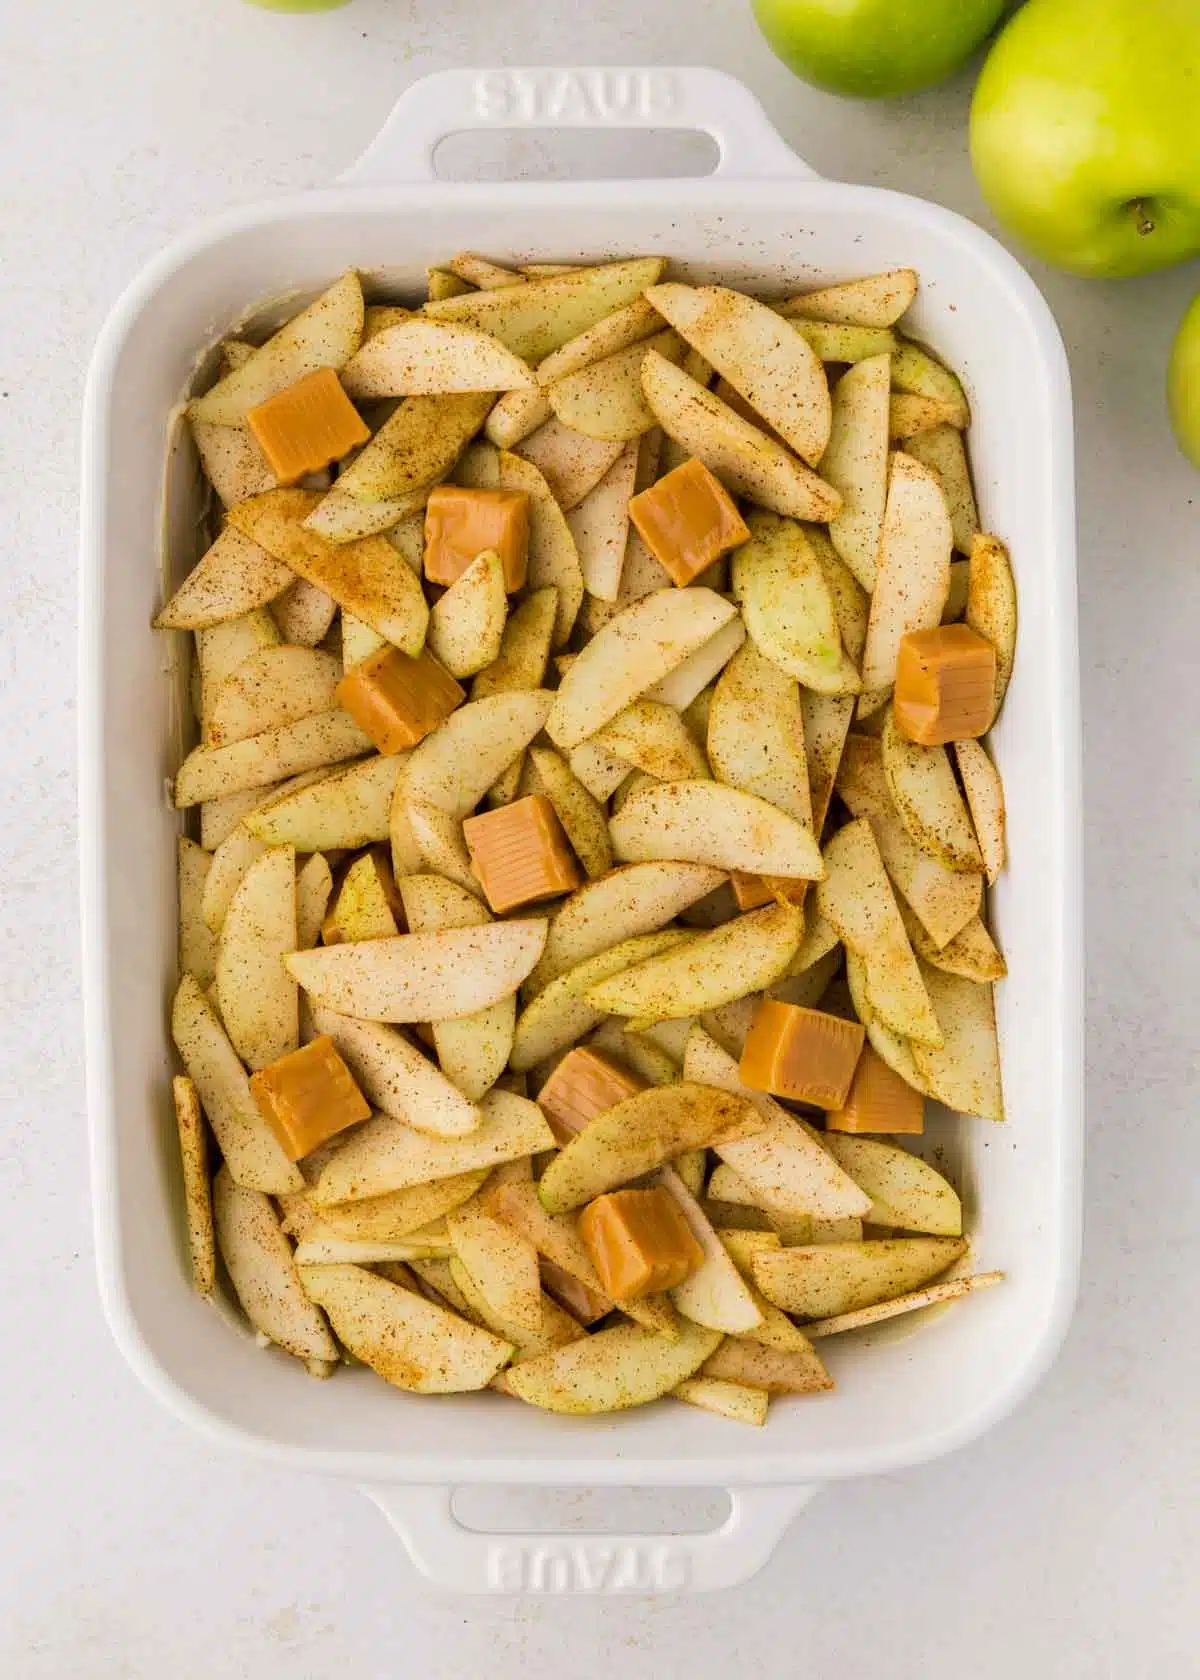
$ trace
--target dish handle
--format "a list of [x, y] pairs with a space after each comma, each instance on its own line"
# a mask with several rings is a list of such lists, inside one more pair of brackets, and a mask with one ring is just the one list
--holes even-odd
[[708, 133], [720, 153], [713, 174], [723, 177], [817, 179], [816, 173], [787, 146], [754, 96], [737, 78], [708, 67], [448, 69], [421, 78], [401, 94], [379, 134], [341, 179], [355, 186], [436, 181], [434, 154], [439, 143], [455, 132], [493, 129], [679, 129]]
[[489, 1594], [608, 1595], [714, 1591], [743, 1583], [764, 1566], [792, 1521], [817, 1492], [817, 1485], [749, 1486], [728, 1491], [732, 1509], [725, 1521], [711, 1531], [680, 1535], [483, 1533], [462, 1526], [452, 1511], [452, 1487], [377, 1484], [363, 1487], [400, 1536], [416, 1569], [437, 1585], [451, 1591]]

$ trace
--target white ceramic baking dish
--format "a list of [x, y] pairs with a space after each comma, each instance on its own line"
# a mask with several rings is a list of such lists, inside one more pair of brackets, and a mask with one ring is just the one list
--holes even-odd
[[[1081, 821], [1071, 419], [1067, 364], [1052, 316], [1032, 283], [1004, 249], [959, 216], [904, 195], [820, 180], [787, 149], [743, 86], [714, 70], [446, 72], [416, 84], [399, 101], [376, 142], [338, 186], [234, 211], [177, 242], [149, 265], [117, 304], [96, 348], [86, 400], [82, 533], [81, 752], [85, 1001], [98, 1264], [106, 1313], [128, 1361], [163, 1403], [218, 1441], [300, 1469], [350, 1478], [377, 1500], [427, 1574], [465, 1590], [614, 1591], [728, 1586], [754, 1572], [801, 1504], [824, 1482], [905, 1467], [963, 1445], [1013, 1408], [1047, 1369], [1069, 1321], [1078, 1261], [1081, 1169]], [[175, 975], [175, 814], [163, 793], [180, 751], [177, 677], [148, 623], [159, 601], [166, 418], [207, 345], [255, 299], [314, 291], [351, 264], [417, 293], [425, 266], [464, 246], [504, 258], [579, 260], [662, 252], [687, 276], [776, 291], [909, 263], [922, 274], [912, 325], [964, 375], [974, 413], [971, 437], [983, 522], [1010, 542], [1020, 591], [1021, 633], [1016, 672], [993, 745], [1007, 785], [1011, 867], [994, 892], [995, 920], [1011, 973], [998, 992], [1008, 1123], [935, 1121], [931, 1142], [942, 1146], [967, 1200], [978, 1266], [1005, 1268], [1009, 1282], [919, 1327], [908, 1322], [822, 1344], [839, 1386], [832, 1397], [779, 1403], [760, 1433], [674, 1403], [590, 1421], [558, 1418], [486, 1395], [434, 1400], [403, 1396], [363, 1371], [316, 1384], [201, 1303], [189, 1290], [168, 1092], [172, 1068], [165, 1012]], [[434, 178], [435, 143], [460, 129], [570, 126], [706, 130], [720, 149], [716, 173], [703, 179], [449, 185]], [[732, 1516], [715, 1532], [695, 1536], [489, 1537], [460, 1528], [449, 1508], [453, 1486], [480, 1483], [728, 1487]], [[174, 550], [194, 554], [195, 476], [177, 444], [164, 503]]]

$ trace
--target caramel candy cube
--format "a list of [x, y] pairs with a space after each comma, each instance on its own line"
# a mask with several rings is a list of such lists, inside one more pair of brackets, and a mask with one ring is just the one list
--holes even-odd
[[598, 1274], [603, 1290], [619, 1303], [674, 1288], [702, 1263], [704, 1256], [675, 1199], [661, 1185], [648, 1189], [623, 1189], [601, 1195], [587, 1205], [579, 1215], [578, 1229]]
[[324, 367], [313, 372], [247, 411], [247, 424], [281, 486], [287, 486], [344, 458], [353, 448], [368, 441], [371, 433], [345, 392], [333, 367]]
[[290, 1160], [297, 1161], [346, 1128], [370, 1117], [371, 1109], [330, 1037], [322, 1036], [250, 1076], [250, 1087], [259, 1109]]
[[742, 1052], [739, 1070], [742, 1083], [752, 1089], [830, 1110], [844, 1109], [865, 1036], [863, 1025], [820, 1011], [764, 998], [758, 1006]]
[[929, 747], [981, 736], [988, 731], [994, 716], [996, 657], [994, 646], [964, 623], [951, 623], [903, 635], [899, 647], [893, 709], [897, 728], [910, 740]]
[[728, 492], [701, 461], [690, 458], [629, 501], [629, 515], [647, 547], [679, 586], [686, 586], [720, 556], [748, 540], [750, 533]]
[[855, 1070], [845, 1106], [827, 1114], [825, 1124], [828, 1131], [859, 1133], [918, 1134], [923, 1133], [924, 1097], [883, 1061], [871, 1046], [866, 1045]]
[[577, 1047], [571, 1050], [558, 1065], [541, 1089], [537, 1099], [558, 1142], [564, 1144], [585, 1127], [592, 1118], [645, 1089], [644, 1081], [591, 1049]]
[[521, 588], [526, 581], [530, 527], [528, 494], [523, 491], [476, 489], [441, 484], [430, 493], [425, 514], [424, 574], [430, 582], [445, 585], [453, 584], [484, 550], [494, 550], [501, 559], [506, 589], [510, 593]]
[[384, 755], [413, 748], [452, 713], [466, 696], [462, 687], [426, 650], [415, 660], [395, 648], [386, 645], [356, 664], [343, 676], [335, 691], [338, 702]]
[[737, 872], [730, 875], [730, 882], [739, 910], [744, 912], [776, 902], [776, 896], [765, 877]]
[[492, 911], [498, 913], [573, 890], [583, 877], [552, 804], [543, 794], [533, 794], [483, 814], [466, 819], [462, 829], [471, 860]]

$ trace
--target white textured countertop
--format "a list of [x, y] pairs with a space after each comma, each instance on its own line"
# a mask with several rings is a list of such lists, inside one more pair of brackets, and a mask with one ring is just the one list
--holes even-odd
[[[1200, 734], [1200, 480], [1172, 452], [1160, 395], [1166, 346], [1200, 266], [1118, 287], [1035, 272], [1062, 324], [1071, 356], [1078, 422], [1090, 969], [1088, 1228], [1082, 1303], [1064, 1354], [1034, 1399], [984, 1441], [936, 1466], [822, 1493], [757, 1580], [736, 1593], [691, 1600], [463, 1601], [424, 1588], [377, 1512], [352, 1490], [219, 1457], [152, 1403], [122, 1364], [100, 1317], [91, 1263], [76, 941], [73, 655], [78, 402], [91, 341], [116, 291], [168, 236], [229, 203], [329, 179], [368, 142], [400, 87], [425, 70], [465, 62], [702, 62], [744, 77], [793, 145], [825, 174], [903, 188], [980, 217], [963, 141], [968, 79], [898, 107], [844, 105], [796, 85], [761, 46], [744, 5], [598, 0], [588, 8], [522, 0], [360, 0], [328, 17], [282, 18], [226, 0], [0, 5], [0, 251], [0, 697], [0, 1044], [0, 1349], [0, 1671], [7, 1679], [387, 1680], [400, 1675], [820, 1676], [820, 1680], [1103, 1679], [1196, 1673], [1197, 1431], [1200, 1118], [1196, 1113], [1196, 744]], [[668, 1519], [696, 1507], [662, 1496]]]

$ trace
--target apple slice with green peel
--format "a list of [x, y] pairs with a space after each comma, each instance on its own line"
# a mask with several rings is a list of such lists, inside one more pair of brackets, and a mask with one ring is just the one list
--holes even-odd
[[293, 1253], [297, 1265], [345, 1264], [372, 1265], [410, 1261], [414, 1259], [446, 1259], [451, 1251], [443, 1220], [436, 1228], [419, 1230], [402, 1239], [387, 1240], [346, 1238], [328, 1230], [320, 1219], [304, 1232]]
[[543, 918], [527, 918], [476, 927], [453, 928], [296, 952], [286, 959], [289, 971], [315, 1002], [358, 1019], [401, 1023], [443, 1020], [472, 1015], [512, 994], [536, 963], [544, 945], [547, 925]]
[[808, 880], [817, 879], [821, 872], [820, 853], [811, 830], [762, 799], [713, 781], [649, 782], [632, 795], [609, 824], [615, 852], [622, 861], [639, 862], [660, 859], [708, 864], [716, 868]]
[[743, 1098], [702, 1085], [687, 1083], [647, 1089], [598, 1115], [551, 1160], [538, 1184], [538, 1196], [547, 1212], [568, 1212], [610, 1189], [625, 1184], [662, 1165], [685, 1150], [712, 1145], [715, 1139], [747, 1135], [762, 1130], [763, 1122], [753, 1107]]
[[1004, 866], [1006, 853], [1004, 789], [1000, 776], [982, 744], [977, 739], [954, 742], [954, 756], [983, 860], [989, 886], [994, 885]]
[[934, 473], [902, 452], [892, 456], [888, 491], [862, 669], [863, 688], [869, 693], [889, 689], [894, 684], [899, 645], [905, 634], [939, 625], [949, 588], [949, 569], [953, 538], [945, 497]]
[[820, 1319], [876, 1305], [920, 1287], [943, 1272], [966, 1252], [966, 1241], [953, 1237], [920, 1237], [792, 1247], [756, 1255], [752, 1263], [756, 1283], [768, 1299], [785, 1311], [802, 1317]]
[[431, 803], [460, 822], [476, 808], [491, 785], [542, 729], [556, 697], [542, 689], [523, 692], [497, 694], [462, 705], [414, 749], [405, 762], [401, 781], [406, 801]]
[[528, 1100], [496, 1087], [480, 1103], [483, 1117], [479, 1126], [466, 1136], [444, 1137], [418, 1132], [403, 1120], [381, 1114], [364, 1123], [328, 1160], [311, 1195], [318, 1208], [330, 1203], [359, 1201], [518, 1158], [554, 1146], [554, 1138], [539, 1108]]
[[766, 1094], [752, 1091], [742, 1085], [737, 1062], [704, 1028], [697, 1026], [689, 1034], [683, 1067], [684, 1079], [731, 1093], [753, 1106], [763, 1125], [752, 1137], [718, 1140], [713, 1146], [720, 1157], [756, 1192], [773, 1198], [777, 1205], [793, 1213], [829, 1217], [858, 1216], [866, 1212], [871, 1201], [823, 1147], [819, 1135]]
[[389, 541], [395, 532], [414, 517], [422, 517], [429, 493], [438, 480], [434, 479], [416, 489], [391, 497], [364, 499], [352, 494], [339, 483], [327, 492], [305, 522], [306, 529], [333, 545], [342, 545], [385, 533]]
[[[907, 440], [904, 451], [936, 474], [945, 495], [952, 528], [954, 549], [967, 556], [979, 529], [978, 515], [962, 433], [952, 425], [941, 424], [915, 434]], [[961, 610], [953, 616], [962, 617]]]
[[828, 1132], [824, 1140], [826, 1148], [871, 1198], [872, 1206], [865, 1217], [873, 1224], [935, 1235], [957, 1237], [962, 1235], [962, 1208], [960, 1198], [946, 1179], [924, 1160], [906, 1150], [878, 1139]]
[[[473, 1015], [430, 1024], [439, 1061], [447, 1078], [472, 1101], [477, 1103], [503, 1073], [512, 1048], [516, 1017], [515, 992]], [[471, 892], [454, 882], [435, 875], [419, 874], [399, 880], [398, 886], [410, 932], [421, 933], [443, 928], [487, 925], [493, 920], [490, 912]]]
[[462, 324], [436, 322], [417, 315], [410, 315], [370, 336], [340, 372], [341, 381], [348, 395], [357, 401], [383, 399], [418, 394], [440, 395], [469, 392], [493, 392], [536, 387], [532, 370], [493, 336]]
[[236, 529], [226, 526], [154, 620], [154, 628], [199, 629], [240, 616], [276, 598], [296, 580], [294, 572]]
[[230, 1039], [242, 1060], [257, 1071], [299, 1048], [298, 990], [283, 960], [296, 949], [295, 849], [289, 845], [270, 849], [249, 866], [234, 894], [221, 926], [215, 961], [215, 981], [221, 1016]]
[[1013, 669], [1017, 629], [1017, 599], [1011, 564], [1006, 547], [999, 538], [980, 532], [972, 541], [969, 558], [967, 601], [965, 615], [967, 625], [992, 644], [996, 651], [996, 715], [1002, 706]]
[[874, 589], [887, 490], [889, 404], [891, 379], [890, 356], [877, 354], [859, 362], [842, 376], [833, 391], [831, 433], [822, 464], [823, 475], [842, 497], [842, 509], [829, 523], [829, 536], [836, 550], [866, 591]]
[[693, 287], [672, 282], [649, 289], [647, 299], [803, 460], [815, 466], [821, 459], [829, 438], [831, 413], [829, 388], [819, 356], [807, 340], [771, 307], [747, 295], [719, 286]]
[[474, 1196], [488, 1178], [489, 1168], [479, 1168], [436, 1181], [420, 1184], [362, 1201], [321, 1206], [319, 1217], [321, 1223], [338, 1236], [357, 1241], [400, 1241], [425, 1227], [433, 1224]]
[[534, 280], [523, 285], [466, 294], [430, 302], [425, 306], [424, 315], [435, 320], [469, 324], [497, 337], [511, 352], [536, 365], [614, 312], [639, 300], [646, 287], [655, 283], [665, 267], [665, 258], [645, 258], [575, 269], [563, 275]]
[[508, 1390], [526, 1402], [554, 1412], [591, 1416], [644, 1404], [672, 1392], [680, 1382], [693, 1375], [720, 1343], [720, 1332], [685, 1322], [676, 1340], [653, 1334], [635, 1324], [621, 1324], [596, 1332], [585, 1339], [513, 1366], [507, 1373]]
[[[562, 507], [539, 464], [514, 452], [502, 452], [497, 463], [498, 488], [522, 492], [528, 496], [530, 525], [527, 587], [533, 591], [553, 587], [556, 591], [556, 614], [552, 646], [564, 646], [576, 621], [585, 592], [578, 552]], [[602, 477], [619, 451], [615, 451], [587, 486], [589, 490]]]
[[690, 454], [696, 456], [735, 495], [744, 496], [766, 508], [794, 518], [825, 521], [840, 511], [841, 501], [837, 492], [784, 446], [738, 414], [684, 371], [650, 350], [642, 364], [642, 383], [647, 405], [667, 435]]
[[539, 364], [536, 377], [539, 385], [545, 388], [661, 332], [662, 317], [643, 296], [606, 315], [594, 325], [549, 355]]
[[798, 683], [758, 651], [749, 641], [733, 656], [715, 685], [708, 717], [707, 734], [708, 759], [719, 781], [762, 799], [811, 829], [812, 811]]
[[341, 368], [357, 350], [362, 337], [365, 305], [359, 277], [352, 269], [271, 337], [237, 369], [224, 377], [211, 391], [189, 404], [189, 415], [195, 422], [232, 427], [244, 425], [249, 410], [321, 367]]
[[984, 867], [982, 854], [945, 746], [923, 746], [907, 739], [896, 726], [894, 713], [889, 710], [881, 739], [884, 772], [894, 808], [916, 845], [955, 872], [981, 873]]
[[932, 1095], [929, 1085], [915, 1060], [912, 1043], [905, 1037], [892, 1031], [875, 1012], [867, 993], [867, 970], [864, 960], [848, 949], [845, 955], [847, 984], [856, 1014], [864, 1026], [868, 1042], [885, 1063], [908, 1084], [925, 1095]]
[[641, 386], [641, 365], [649, 349], [676, 363], [681, 362], [686, 347], [677, 332], [667, 329], [644, 341], [600, 360], [545, 387], [545, 393], [560, 424], [589, 438], [626, 445], [654, 427], [655, 418], [646, 405]]
[[1006, 977], [1007, 965], [981, 918], [973, 917], [954, 937], [939, 948], [930, 937], [914, 913], [901, 903], [901, 913], [915, 953], [932, 966], [980, 983], [987, 983]]
[[[898, 337], [888, 329], [851, 326], [832, 322], [809, 321], [799, 317], [789, 316], [790, 323], [808, 342], [823, 363], [855, 364], [867, 358], [890, 353], [898, 347]], [[824, 477], [825, 458], [823, 454], [821, 462]]]
[[846, 947], [862, 957], [866, 966], [866, 987], [873, 1009], [893, 1031], [935, 1046], [942, 1042], [941, 1030], [906, 933], [878, 847], [868, 823], [859, 818], [838, 831], [824, 848], [826, 876], [815, 888], [820, 912], [833, 924]]
[[290, 1246], [267, 1194], [238, 1184], [225, 1164], [216, 1175], [213, 1186], [213, 1211], [217, 1242], [236, 1295], [253, 1326], [274, 1343], [299, 1359], [336, 1362], [339, 1354], [324, 1317], [303, 1288]]
[[462, 393], [446, 395], [418, 395], [405, 398], [354, 460], [338, 477], [337, 493], [370, 502], [405, 498], [426, 489], [446, 476], [484, 420], [495, 398], [489, 393]]
[[728, 1337], [701, 1366], [701, 1375], [706, 1379], [734, 1382], [771, 1394], [809, 1394], [832, 1390], [835, 1384], [816, 1352], [809, 1346], [802, 1350], [766, 1346], [748, 1336]]
[[656, 1180], [675, 1200], [690, 1230], [703, 1252], [703, 1261], [683, 1282], [669, 1292], [673, 1302], [683, 1316], [692, 1322], [730, 1334], [749, 1332], [762, 1323], [762, 1315], [747, 1286], [706, 1216], [675, 1170], [667, 1165], [656, 1176]]
[[945, 423], [961, 429], [969, 424], [970, 412], [961, 383], [953, 373], [917, 344], [905, 339], [891, 356], [891, 381], [893, 389], [946, 404], [953, 411], [953, 418], [948, 412]]
[[472, 701], [502, 693], [534, 690], [542, 686], [549, 657], [557, 607], [557, 590], [551, 586], [536, 590], [511, 611], [505, 625], [499, 653], [494, 661], [474, 677], [471, 690]]
[[330, 1037], [371, 1106], [421, 1131], [444, 1137], [464, 1136], [477, 1130], [482, 1121], [482, 1111], [400, 1032], [379, 1023], [354, 1019], [318, 1005], [310, 1006], [314, 1031]]
[[579, 1040], [602, 1020], [604, 1010], [589, 1003], [584, 995], [591, 987], [626, 968], [692, 942], [697, 936], [685, 930], [673, 929], [629, 938], [603, 950], [560, 974], [533, 998], [518, 1018], [510, 1062], [513, 1070], [521, 1073], [537, 1066], [551, 1056]]
[[634, 603], [593, 636], [564, 675], [546, 723], [548, 733], [560, 750], [569, 751], [596, 733], [642, 693], [699, 648], [736, 615], [736, 607], [708, 588], [660, 589]]
[[960, 1113], [986, 1119], [1005, 1119], [999, 1046], [996, 1029], [993, 986], [982, 984], [921, 964], [922, 977], [938, 1019], [944, 1041], [941, 1047], [913, 1042], [912, 1056], [931, 1095]]
[[526, 983], [526, 992], [531, 998], [566, 970], [629, 938], [658, 931], [683, 910], [720, 886], [724, 872], [704, 865], [665, 861], [626, 865], [578, 888], [553, 915], [543, 955]]
[[337, 546], [304, 525], [320, 501], [318, 493], [297, 489], [281, 489], [247, 500], [229, 511], [230, 523], [299, 575], [322, 590], [414, 659], [423, 647], [429, 615], [419, 581], [390, 542], [379, 536]]
[[947, 400], [909, 393], [893, 391], [889, 401], [888, 435], [891, 442], [901, 444], [911, 437], [941, 425], [954, 425], [962, 412], [957, 404]]
[[749, 636], [763, 655], [804, 685], [819, 692], [841, 694], [858, 692], [861, 682], [843, 649], [834, 603], [824, 571], [801, 524], [761, 510], [749, 515], [750, 539], [734, 552], [731, 570], [732, 591], [741, 606]]
[[815, 1340], [855, 1330], [931, 1306], [948, 1302], [1004, 1282], [1005, 1274], [1001, 1271], [992, 1271], [953, 1279], [910, 1292], [874, 1306], [812, 1322], [806, 1325], [807, 1334]]
[[880, 274], [844, 282], [793, 296], [778, 307], [785, 316], [863, 327], [883, 328], [892, 327], [913, 301], [918, 287], [918, 272], [909, 268], [898, 268]]
[[765, 988], [785, 973], [803, 931], [803, 908], [789, 904], [775, 904], [742, 915], [721, 927], [699, 934], [684, 946], [649, 959], [588, 987], [584, 1000], [603, 1013], [626, 1016], [649, 1025], [658, 1020], [694, 1016]]
[[377, 755], [333, 772], [319, 781], [289, 792], [283, 791], [248, 813], [241, 823], [247, 832], [267, 844], [293, 844], [299, 852], [354, 849], [389, 839], [389, 812], [396, 783], [407, 754]]
[[590, 878], [599, 878], [612, 867], [613, 855], [604, 806], [591, 795], [560, 756], [549, 748], [532, 747], [529, 756], [538, 787], [549, 798], [572, 847]]
[[419, 1393], [465, 1392], [483, 1388], [505, 1366], [513, 1351], [511, 1344], [418, 1295], [355, 1265], [311, 1265], [300, 1268], [300, 1279], [310, 1299], [324, 1307], [340, 1340], [351, 1352], [396, 1387]]

